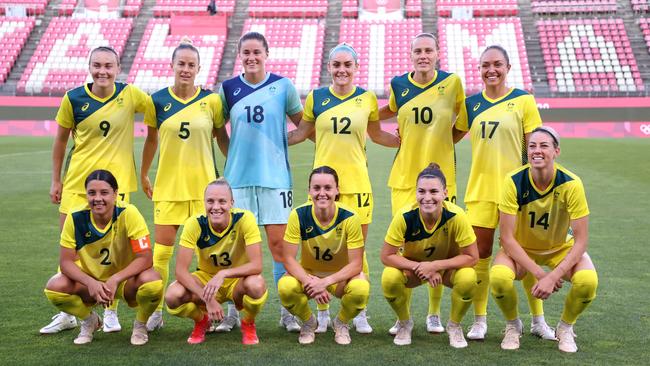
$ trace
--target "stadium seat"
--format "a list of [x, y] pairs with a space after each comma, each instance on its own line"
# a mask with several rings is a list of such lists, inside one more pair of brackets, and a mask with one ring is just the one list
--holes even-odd
[[[156, 0], [155, 4], [153, 8], [153, 13], [155, 17], [169, 17], [173, 14], [184, 15], [203, 15], [207, 14], [208, 0]], [[233, 15], [235, 4], [235, 0], [214, 0], [217, 7], [217, 12], [229, 15]]]
[[454, 8], [463, 8], [471, 10], [473, 16], [477, 17], [488, 16], [486, 17], [499, 16], [514, 16], [518, 14], [518, 4], [517, 0], [437, 0], [437, 11], [439, 16], [446, 17], [450, 17]]
[[579, 13], [583, 14], [590, 13], [615, 13], [617, 9], [617, 4], [616, 0], [567, 0], [563, 1], [535, 0], [531, 0], [531, 7], [534, 14], [552, 14], [575, 13]]
[[25, 8], [27, 15], [34, 16], [43, 15], [48, 4], [48, 0], [2, 0], [0, 3], [0, 14], [5, 14], [8, 7], [13, 6], [20, 6]]
[[0, 86], [7, 80], [8, 76], [28, 38], [35, 24], [35, 18], [30, 17], [26, 18], [3, 17], [3, 15], [0, 19], [0, 41], [3, 46], [0, 52]]
[[328, 4], [327, 0], [249, 0], [248, 14], [252, 17], [269, 17], [282, 18], [287, 17], [292, 18], [325, 17], [327, 10]]

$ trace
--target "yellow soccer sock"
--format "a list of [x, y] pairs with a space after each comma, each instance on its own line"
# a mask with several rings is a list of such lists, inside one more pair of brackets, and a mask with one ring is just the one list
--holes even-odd
[[490, 265], [492, 257], [480, 258], [478, 262], [474, 267], [477, 278], [477, 288], [473, 299], [474, 309], [474, 316], [487, 316], [487, 311], [488, 297], [490, 278]]
[[518, 302], [516, 290], [514, 286], [515, 274], [509, 267], [502, 265], [494, 265], [490, 272], [490, 286], [493, 297], [495, 301], [502, 311], [507, 321], [512, 321], [518, 318]]
[[410, 319], [410, 301], [411, 289], [406, 289], [406, 284], [407, 280], [402, 271], [392, 267], [385, 267], [382, 276], [381, 283], [384, 296], [398, 317], [399, 320], [406, 320]]
[[192, 302], [187, 303], [183, 304], [178, 307], [174, 309], [167, 307], [167, 312], [172, 315], [177, 316], [183, 318], [189, 318], [197, 322], [201, 321], [204, 317], [204, 313], [199, 306]]
[[568, 324], [574, 324], [579, 316], [591, 303], [596, 296], [596, 292], [598, 285], [598, 277], [595, 270], [581, 270], [576, 272], [575, 272], [571, 279], [571, 288], [566, 298], [561, 320]]
[[157, 280], [142, 284], [138, 289], [136, 295], [137, 308], [136, 315], [136, 320], [143, 323], [146, 323], [149, 317], [157, 308], [162, 301], [163, 287], [162, 280]]
[[368, 281], [364, 279], [351, 279], [344, 288], [344, 294], [341, 299], [341, 308], [338, 315], [338, 319], [343, 323], [347, 323], [361, 312], [367, 305], [369, 296], [370, 286]]
[[92, 307], [85, 304], [79, 296], [77, 295], [68, 294], [45, 289], [44, 292], [49, 301], [59, 310], [77, 317], [81, 319], [85, 319], [90, 315]]
[[285, 274], [278, 282], [278, 291], [282, 306], [292, 314], [299, 317], [303, 321], [309, 320], [312, 315], [312, 311], [308, 305], [308, 297], [304, 292], [302, 284], [295, 278]]
[[476, 271], [472, 268], [463, 268], [456, 270], [452, 282], [451, 306], [450, 321], [457, 323], [461, 323], [463, 318], [470, 306], [477, 287]]
[[534, 317], [544, 316], [543, 304], [543, 300], [537, 298], [532, 295], [531, 289], [537, 282], [536, 278], [529, 271], [522, 280], [522, 284], [526, 294], [531, 315]]
[[440, 315], [441, 300], [442, 298], [444, 287], [443, 285], [439, 285], [434, 288], [430, 286], [427, 286], [428, 290], [429, 301], [428, 308], [428, 315]]
[[249, 322], [254, 321], [256, 317], [259, 313], [263, 307], [268, 297], [268, 290], [259, 298], [255, 299], [245, 294], [243, 297], [243, 320]]
[[[169, 280], [169, 263], [173, 254], [174, 250], [174, 246], [169, 246], [157, 243], [156, 242], [154, 246], [153, 261], [153, 266], [156, 271], [160, 274], [162, 280], [163, 288], [167, 287]], [[164, 301], [160, 301], [159, 305], [157, 306], [156, 311], [162, 311]], [[164, 288], [162, 296], [164, 299]]]
[[329, 307], [329, 303], [325, 303], [327, 304], [317, 304], [317, 310], [320, 311], [324, 311], [329, 310], [330, 306]]

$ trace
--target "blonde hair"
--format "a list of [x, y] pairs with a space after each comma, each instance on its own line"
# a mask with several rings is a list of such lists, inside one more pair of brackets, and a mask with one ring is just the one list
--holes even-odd
[[200, 54], [197, 48], [193, 45], [193, 41], [187, 36], [183, 36], [179, 43], [179, 44], [174, 50], [172, 56], [172, 62], [174, 61], [176, 57], [177, 51], [181, 50], [186, 49], [193, 51], [196, 53], [199, 64], [200, 64]]

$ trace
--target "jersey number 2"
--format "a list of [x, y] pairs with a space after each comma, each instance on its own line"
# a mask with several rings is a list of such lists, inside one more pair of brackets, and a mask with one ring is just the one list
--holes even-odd
[[110, 251], [108, 248], [104, 248], [100, 250], [100, 254], [103, 255], [104, 255], [104, 257], [100, 263], [100, 264], [105, 265], [111, 265], [112, 263], [109, 259], [110, 255]]

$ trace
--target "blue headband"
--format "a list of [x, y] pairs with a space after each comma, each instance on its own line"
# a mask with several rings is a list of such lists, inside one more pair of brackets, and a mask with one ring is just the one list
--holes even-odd
[[355, 61], [356, 62], [358, 62], [358, 56], [356, 52], [352, 47], [345, 43], [341, 43], [333, 48], [331, 50], [329, 53], [328, 60], [331, 60], [334, 55], [338, 52], [342, 52], [341, 51], [350, 53]]

